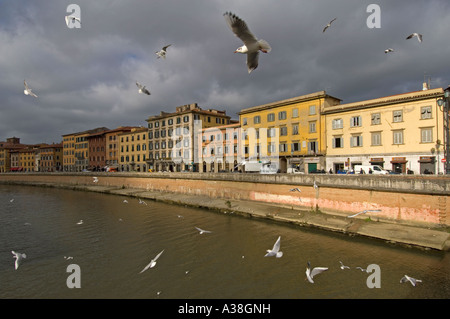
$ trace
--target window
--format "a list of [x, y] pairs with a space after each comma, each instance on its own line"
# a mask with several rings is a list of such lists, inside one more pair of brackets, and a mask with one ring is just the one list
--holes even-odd
[[332, 143], [332, 147], [335, 148], [343, 148], [343, 140], [342, 136], [335, 136], [334, 138], [333, 136]]
[[300, 143], [298, 142], [293, 142], [291, 148], [293, 152], [299, 151], [301, 150]]
[[243, 125], [247, 125], [247, 118], [243, 118]]
[[398, 131], [393, 131], [393, 144], [399, 145], [397, 144], [402, 144], [404, 143], [403, 138], [403, 130], [396, 130]]
[[280, 127], [280, 136], [287, 136], [287, 127], [283, 126], [285, 127]]
[[275, 153], [276, 151], [276, 145], [274, 144], [268, 144], [268, 151], [269, 155], [271, 153]]
[[332, 122], [332, 129], [342, 129], [343, 127], [343, 119], [334, 119]]
[[292, 135], [298, 135], [299, 133], [298, 124], [293, 124], [292, 127]]
[[298, 116], [298, 109], [296, 108], [292, 110], [292, 118], [297, 118]]
[[381, 144], [381, 132], [372, 132], [371, 135], [371, 145], [374, 146], [380, 146]]
[[258, 124], [261, 123], [261, 118], [258, 114], [258, 116], [255, 116], [253, 119], [254, 124]]
[[276, 135], [276, 129], [274, 128], [269, 128], [267, 131], [267, 137], [275, 137]]
[[381, 124], [381, 114], [379, 113], [375, 113], [371, 114], [371, 124], [373, 125], [377, 125]]
[[393, 122], [402, 122], [403, 120], [402, 114], [402, 110], [396, 110], [398, 111], [393, 111]]
[[431, 106], [426, 106], [421, 108], [421, 119], [430, 119], [432, 114], [432, 110]]
[[186, 122], [184, 123], [189, 122], [189, 115], [187, 115], [183, 117], [183, 122]]
[[315, 105], [311, 105], [310, 107], [309, 105], [309, 115], [315, 115], [316, 113], [316, 107]]
[[168, 125], [173, 125], [173, 119], [168, 119]]
[[350, 124], [351, 127], [358, 127], [362, 126], [362, 121], [361, 116], [353, 116], [355, 117], [351, 117]]
[[279, 152], [286, 152], [288, 151], [288, 147], [286, 143], [280, 143], [279, 146]]
[[271, 113], [267, 115], [267, 121], [270, 122], [275, 121], [275, 114], [273, 113]]
[[281, 111], [279, 112], [278, 113], [278, 119], [281, 120], [285, 120], [286, 118], [286, 111]]
[[431, 143], [433, 142], [432, 133], [432, 128], [422, 128], [421, 131], [421, 143]]
[[311, 153], [317, 153], [318, 151], [318, 145], [317, 141], [309, 141], [308, 144], [308, 152]]
[[312, 121], [314, 122], [309, 122], [309, 133], [315, 133], [316, 131], [316, 121]]
[[155, 122], [154, 124], [155, 128], [159, 127], [159, 122]]
[[352, 135], [350, 139], [350, 146], [353, 147], [359, 147], [363, 146], [362, 141], [362, 136], [360, 135]]

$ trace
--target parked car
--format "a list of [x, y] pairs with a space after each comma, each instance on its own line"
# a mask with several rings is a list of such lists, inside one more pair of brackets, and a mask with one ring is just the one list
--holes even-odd
[[323, 169], [319, 170], [321, 169], [315, 169], [317, 170], [313, 170], [308, 173], [313, 174], [326, 174], [326, 171]]

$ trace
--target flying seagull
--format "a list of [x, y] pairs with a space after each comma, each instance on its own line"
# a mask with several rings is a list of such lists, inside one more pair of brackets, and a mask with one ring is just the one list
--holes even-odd
[[350, 267], [349, 266], [345, 266], [342, 262], [341, 260], [340, 262], [341, 266], [339, 267], [343, 270], [346, 269], [350, 269]]
[[156, 261], [160, 256], [163, 252], [165, 250], [161, 251], [157, 256], [156, 254], [156, 257], [152, 259], [150, 263], [139, 273], [141, 273], [145, 271], [149, 268], [153, 268], [156, 264]]
[[300, 192], [302, 191], [298, 188], [294, 188], [289, 190], [291, 191], [289, 192]]
[[361, 214], [366, 214], [368, 212], [379, 212], [382, 210], [377, 209], [379, 210], [364, 210], [355, 214], [347, 216], [348, 218], [352, 218], [357, 216]]
[[306, 273], [307, 278], [310, 283], [314, 283], [313, 278], [316, 274], [317, 275], [329, 269], [326, 267], [316, 267], [312, 269], [311, 268], [310, 262], [308, 260], [307, 264]]
[[157, 58], [159, 59], [161, 57], [165, 59], [166, 57], [167, 48], [172, 45], [170, 44], [165, 46], [159, 51], [156, 51]]
[[139, 198], [139, 204], [142, 204], [147, 205], [147, 203]]
[[317, 183], [316, 182], [315, 180], [313, 185], [314, 189], [318, 189], [319, 187]]
[[280, 249], [280, 244], [281, 236], [279, 236], [272, 249], [273, 250], [269, 250], [268, 248], [266, 255], [263, 257], [268, 257], [274, 256], [277, 258], [279, 258], [283, 256], [283, 252], [279, 251]]
[[207, 233], [211, 233], [211, 231], [204, 230], [200, 228], [196, 227], [195, 227], [199, 232], [200, 234]]
[[14, 251], [11, 251], [14, 256], [12, 257], [16, 259], [15, 262], [15, 269], [17, 270], [19, 266], [19, 261], [20, 263], [23, 258], [26, 258], [26, 254], [22, 253], [18, 253]]
[[145, 87], [147, 86], [142, 86], [140, 83], [136, 82], [137, 87], [139, 88], [138, 92], [142, 94], [150, 95], [151, 94], [147, 88]]
[[413, 33], [406, 38], [406, 39], [410, 39], [414, 37], [417, 37], [418, 41], [421, 42], [422, 42], [422, 38], [423, 38], [422, 34], [417, 33]]
[[323, 34], [331, 25], [337, 18], [332, 19], [324, 28], [323, 31]]
[[75, 21], [78, 21], [80, 24], [81, 26], [81, 22], [80, 18], [76, 17], [72, 15], [68, 15], [70, 16], [65, 16], [66, 25], [69, 27], [69, 22], [75, 23]]
[[356, 267], [356, 269], [358, 269], [362, 271], [363, 272], [367, 272], [368, 273], [367, 269], [363, 269], [362, 267]]
[[414, 286], [416, 286], [417, 281], [418, 282], [422, 282], [422, 280], [417, 279], [410, 277], [406, 275], [403, 275], [405, 276], [401, 278], [400, 283], [403, 283], [408, 281]]
[[24, 81], [24, 88], [25, 86], [24, 93], [25, 95], [29, 95], [34, 97], [37, 98], [38, 96], [34, 93], [32, 91], [27, 84], [25, 80]]
[[98, 177], [93, 177], [93, 182], [96, 183], [98, 182]]
[[394, 52], [395, 51], [391, 48], [389, 48], [384, 51], [385, 53], [386, 54], [390, 52]]
[[226, 21], [231, 30], [237, 37], [243, 41], [244, 45], [236, 49], [235, 53], [247, 54], [247, 63], [248, 73], [250, 73], [257, 68], [258, 64], [259, 51], [266, 53], [270, 52], [271, 48], [268, 42], [264, 40], [260, 39], [258, 40], [255, 36], [249, 29], [246, 23], [241, 19], [234, 14], [230, 12], [226, 12], [224, 15]]

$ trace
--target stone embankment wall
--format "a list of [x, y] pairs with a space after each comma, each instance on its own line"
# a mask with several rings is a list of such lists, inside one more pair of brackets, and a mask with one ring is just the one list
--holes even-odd
[[[366, 210], [381, 210], [371, 214], [371, 217], [388, 220], [437, 224], [444, 226], [450, 226], [450, 178], [445, 176], [345, 175], [299, 175], [287, 174], [265, 175], [260, 174], [218, 173], [47, 173], [0, 173], [0, 183], [5, 183], [62, 186], [99, 186], [123, 188], [132, 188], [153, 191], [170, 192], [191, 195], [206, 195], [212, 198], [234, 199], [266, 202], [295, 208], [319, 210], [323, 212], [346, 215]], [[93, 176], [98, 177], [98, 183], [93, 183]], [[300, 192], [290, 190], [298, 187]]]

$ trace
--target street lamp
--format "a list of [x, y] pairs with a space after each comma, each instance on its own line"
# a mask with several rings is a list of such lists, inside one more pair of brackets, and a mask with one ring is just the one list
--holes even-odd
[[445, 166], [444, 170], [446, 174], [450, 175], [450, 133], [449, 128], [450, 128], [449, 124], [450, 110], [450, 84], [444, 91], [444, 99], [440, 99], [437, 101], [439, 108], [443, 113], [444, 121], [443, 120], [444, 134], [444, 142]]

